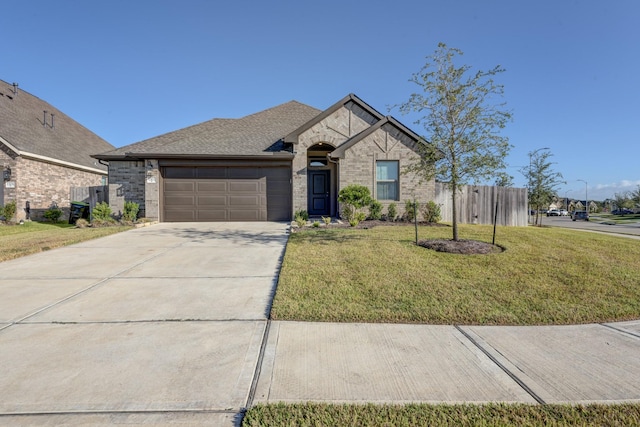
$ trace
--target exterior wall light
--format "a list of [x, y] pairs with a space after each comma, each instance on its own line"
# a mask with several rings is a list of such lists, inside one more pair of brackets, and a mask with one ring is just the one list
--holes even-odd
[[3, 171], [3, 180], [5, 181], [9, 181], [11, 178], [11, 171], [10, 167], [6, 167]]

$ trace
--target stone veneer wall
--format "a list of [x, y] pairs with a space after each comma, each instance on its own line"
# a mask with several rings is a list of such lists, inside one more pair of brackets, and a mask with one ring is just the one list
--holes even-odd
[[15, 154], [4, 145], [0, 143], [0, 206], [4, 206], [5, 203], [16, 199], [16, 188], [6, 188], [7, 182], [3, 180], [2, 173], [8, 166], [12, 171], [12, 177], [10, 182], [15, 182], [14, 177], [15, 179], [16, 163], [17, 163]]
[[377, 122], [377, 118], [371, 115], [353, 102], [351, 100], [341, 108], [303, 133], [298, 138], [298, 143], [294, 147], [296, 155], [292, 163], [293, 189], [293, 211], [307, 210], [307, 152], [308, 148], [321, 142], [336, 147], [348, 139]]
[[25, 209], [26, 201], [30, 201], [31, 219], [44, 220], [43, 213], [54, 203], [64, 211], [61, 220], [68, 216], [70, 204], [70, 187], [97, 186], [102, 185], [103, 176], [106, 180], [106, 171], [103, 175], [46, 162], [18, 157], [12, 169], [12, 176], [11, 181], [15, 182], [15, 188], [9, 193], [5, 187], [5, 201], [15, 200], [17, 205], [16, 220], [26, 219]]
[[125, 201], [138, 203], [140, 208], [139, 217], [146, 217], [145, 204], [146, 169], [144, 161], [109, 161], [109, 174], [108, 178], [109, 192], [109, 204], [115, 216], [119, 216], [124, 210], [124, 205]]
[[377, 199], [376, 188], [376, 160], [397, 160], [399, 164], [399, 200], [395, 201], [387, 200], [379, 200], [383, 206], [383, 214], [391, 203], [396, 203], [398, 215], [403, 215], [406, 201], [415, 199], [422, 204], [435, 199], [435, 181], [425, 182], [420, 182], [420, 178], [414, 174], [403, 173], [404, 169], [412, 162], [416, 160], [418, 156], [415, 151], [415, 142], [391, 124], [387, 124], [365, 138], [346, 151], [345, 158], [340, 160], [339, 170], [340, 174], [339, 190], [351, 184], [362, 185], [370, 189], [373, 198]]

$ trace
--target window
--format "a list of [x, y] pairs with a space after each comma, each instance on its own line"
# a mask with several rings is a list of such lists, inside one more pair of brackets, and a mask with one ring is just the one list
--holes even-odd
[[392, 200], [396, 201], [399, 200], [398, 182], [399, 172], [398, 161], [376, 161], [376, 198], [379, 200]]

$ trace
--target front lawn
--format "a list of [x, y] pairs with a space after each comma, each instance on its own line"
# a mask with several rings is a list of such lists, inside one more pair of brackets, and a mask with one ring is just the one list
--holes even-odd
[[[505, 252], [487, 255], [459, 255], [436, 252], [414, 245], [414, 227], [380, 227], [369, 229], [311, 229], [291, 234], [287, 247], [271, 314], [272, 319], [310, 321], [506, 325], [572, 324], [640, 319], [640, 274], [638, 270], [640, 243], [636, 240], [558, 228], [516, 227], [499, 227], [496, 243], [506, 248]], [[492, 226], [460, 225], [460, 238], [491, 242]], [[450, 227], [420, 227], [419, 239], [451, 238]]]
[[51, 249], [105, 236], [130, 229], [130, 226], [120, 226], [97, 228], [77, 228], [73, 225], [59, 223], [57, 224], [28, 221], [23, 224], [11, 225], [0, 224], [0, 262]]

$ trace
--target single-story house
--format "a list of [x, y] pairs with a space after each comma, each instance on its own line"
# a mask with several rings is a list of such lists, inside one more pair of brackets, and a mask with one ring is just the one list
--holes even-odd
[[374, 197], [386, 206], [393, 202], [402, 214], [405, 200], [414, 199], [425, 202], [434, 198], [434, 182], [422, 182], [417, 175], [404, 173], [404, 168], [418, 157], [419, 145], [427, 143], [421, 137], [392, 117], [383, 115], [352, 93], [322, 111], [294, 100], [239, 119], [215, 119], [93, 156], [109, 165], [109, 201], [114, 213], [122, 213], [125, 201], [137, 202], [145, 218], [169, 222], [212, 221], [290, 221], [296, 211], [306, 210], [311, 216], [339, 216], [338, 192], [347, 185], [358, 184], [368, 187]]
[[25, 219], [29, 214], [32, 219], [42, 219], [42, 213], [54, 204], [68, 213], [71, 187], [84, 187], [106, 185], [107, 175], [107, 168], [90, 156], [98, 152], [113, 150], [113, 146], [48, 103], [25, 91], [17, 85], [0, 80], [0, 166], [3, 174], [0, 180], [0, 206], [15, 200], [17, 207], [17, 220]]

